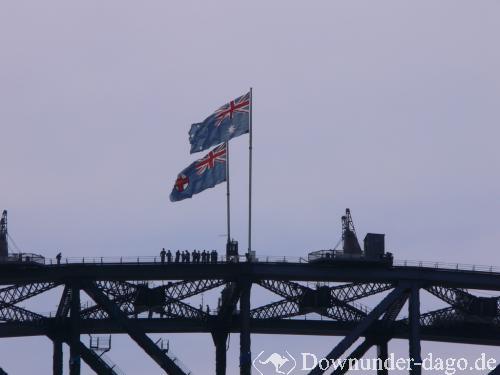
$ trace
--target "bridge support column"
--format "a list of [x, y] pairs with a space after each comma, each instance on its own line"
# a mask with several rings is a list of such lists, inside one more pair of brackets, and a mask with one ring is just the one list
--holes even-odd
[[227, 332], [222, 332], [220, 333], [218, 332], [213, 334], [213, 339], [215, 344], [216, 354], [216, 375], [226, 375], [226, 346], [228, 334]]
[[[420, 332], [420, 304], [419, 287], [413, 284], [411, 291], [409, 302], [409, 357], [413, 360], [410, 366], [410, 375], [421, 375], [421, 355]], [[414, 363], [419, 363], [419, 365], [414, 365]]]
[[250, 298], [251, 282], [248, 280], [243, 281], [241, 286], [240, 305], [241, 330], [240, 335], [240, 375], [251, 375], [251, 348], [250, 325]]
[[384, 342], [377, 344], [377, 357], [380, 361], [381, 365], [377, 369], [377, 375], [388, 375], [388, 371], [384, 364], [385, 362], [388, 358], [388, 341], [384, 341]]
[[70, 346], [70, 359], [69, 361], [70, 375], [80, 375], [80, 364], [81, 366], [80, 352], [80, 288], [75, 286], [72, 287], [70, 310], [70, 338], [69, 342]]
[[63, 348], [62, 346], [63, 342], [60, 338], [53, 340], [53, 375], [63, 375]]

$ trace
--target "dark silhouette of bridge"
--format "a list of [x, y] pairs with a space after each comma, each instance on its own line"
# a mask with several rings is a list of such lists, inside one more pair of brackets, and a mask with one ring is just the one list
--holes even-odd
[[[178, 359], [171, 351], [148, 337], [147, 333], [211, 333], [215, 349], [215, 374], [226, 374], [226, 344], [229, 333], [238, 333], [240, 337], [240, 374], [251, 374], [251, 333], [342, 336], [342, 340], [333, 348], [325, 348], [326, 358], [333, 359], [349, 354], [347, 350], [361, 337], [365, 340], [350, 353], [350, 358], [360, 358], [374, 345], [382, 361], [388, 356], [387, 344], [392, 338], [407, 339], [409, 344], [409, 357], [419, 361], [421, 340], [500, 346], [500, 318], [499, 297], [483, 297], [472, 294], [467, 289], [500, 291], [500, 272], [492, 267], [459, 266], [414, 262], [396, 262], [392, 265], [368, 265], [361, 263], [309, 263], [302, 259], [274, 258], [257, 261], [228, 262], [224, 259], [208, 264], [184, 263], [163, 263], [157, 258], [78, 259], [55, 261], [12, 256], [0, 266], [0, 337], [45, 336], [53, 341], [53, 374], [60, 375], [63, 367], [62, 344], [70, 346], [70, 374], [80, 373], [80, 360], [85, 361], [97, 374], [117, 374], [119, 370], [92, 348], [80, 341], [81, 334], [127, 334], [168, 374], [189, 374], [189, 358]], [[18, 304], [57, 287], [63, 289], [57, 311], [50, 314], [42, 314], [22, 308]], [[219, 304], [209, 310], [191, 305], [184, 300], [215, 288], [222, 289]], [[258, 306], [251, 304], [251, 289], [257, 285], [278, 295], [279, 300]], [[420, 297], [421, 293], [430, 293], [448, 304], [445, 308], [422, 312]], [[372, 308], [361, 305], [358, 300], [380, 294], [380, 302]], [[82, 291], [92, 298], [93, 305], [82, 307], [79, 300]], [[407, 305], [407, 317], [401, 318], [401, 310]], [[316, 368], [310, 374], [322, 374], [323, 370]], [[419, 365], [410, 373], [420, 374]], [[306, 320], [298, 317], [310, 314]], [[157, 286], [153, 281], [164, 283]]]
[[[147, 333], [211, 333], [215, 349], [215, 374], [226, 375], [226, 350], [229, 333], [240, 333], [240, 374], [249, 375], [252, 367], [251, 333], [276, 334], [342, 336], [341, 340], [324, 358], [335, 360], [342, 356], [359, 359], [372, 347], [376, 346], [378, 358], [384, 362], [388, 357], [388, 342], [395, 338], [409, 340], [409, 358], [414, 359], [410, 374], [420, 374], [421, 340], [500, 346], [500, 297], [484, 297], [473, 294], [468, 289], [500, 292], [500, 270], [489, 267], [418, 262], [394, 261], [392, 254], [385, 252], [384, 235], [368, 233], [361, 250], [348, 208], [342, 219], [343, 250], [321, 250], [310, 253], [308, 258], [266, 257], [257, 259], [252, 252], [240, 258], [235, 241], [229, 241], [225, 257], [218, 257], [214, 250], [207, 259], [205, 251], [191, 254], [201, 254], [201, 262], [196, 255], [192, 263], [186, 251], [182, 262], [173, 260], [163, 249], [159, 257], [62, 259], [61, 253], [53, 260], [34, 254], [8, 252], [7, 214], [5, 210], [0, 223], [0, 338], [35, 336], [47, 336], [53, 343], [53, 375], [63, 375], [63, 343], [70, 346], [69, 366], [71, 375], [79, 375], [82, 359], [98, 374], [120, 374], [120, 370], [105, 355], [111, 348], [111, 335], [107, 340], [92, 335], [89, 347], [81, 341], [81, 335], [128, 334], [167, 374], [180, 375], [190, 374], [188, 358], [179, 359], [167, 343], [152, 340]], [[19, 304], [55, 288], [62, 289], [57, 311], [44, 314], [23, 308]], [[218, 306], [196, 307], [188, 303], [190, 298], [217, 288], [221, 290]], [[251, 290], [258, 286], [272, 292], [279, 300], [256, 306], [251, 303]], [[448, 307], [422, 312], [420, 297], [422, 293], [429, 293], [444, 302]], [[379, 302], [372, 309], [365, 306], [359, 301], [370, 296], [379, 296]], [[309, 374], [322, 374], [328, 369], [317, 365]], [[92, 302], [82, 307], [81, 292], [89, 296]], [[347, 352], [361, 337], [362, 341], [351, 353]], [[343, 374], [348, 370], [336, 368], [333, 374]], [[379, 369], [378, 374], [387, 374], [387, 369]], [[500, 366], [490, 373], [500, 374]], [[408, 306], [406, 315], [401, 311]]]

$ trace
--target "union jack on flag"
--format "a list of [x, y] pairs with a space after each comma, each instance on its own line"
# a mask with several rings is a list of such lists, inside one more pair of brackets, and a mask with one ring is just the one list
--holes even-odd
[[214, 168], [217, 163], [226, 163], [226, 145], [225, 143], [215, 148], [211, 151], [204, 157], [197, 162], [196, 166], [196, 170], [198, 175], [202, 174], [208, 169]]
[[213, 187], [226, 180], [226, 143], [214, 148], [204, 157], [193, 162], [178, 174], [170, 195], [170, 200], [174, 202], [186, 199], [205, 190]]
[[215, 113], [217, 121], [215, 125], [217, 127], [227, 118], [232, 119], [235, 113], [244, 113], [248, 114], [250, 110], [250, 93], [248, 93], [236, 99], [231, 101], [227, 104], [218, 109]]
[[199, 152], [228, 141], [233, 138], [249, 132], [250, 124], [250, 117], [252, 109], [252, 99], [250, 91], [224, 105], [217, 110], [202, 122], [193, 124], [189, 132], [189, 139], [191, 146], [190, 153], [194, 153]]

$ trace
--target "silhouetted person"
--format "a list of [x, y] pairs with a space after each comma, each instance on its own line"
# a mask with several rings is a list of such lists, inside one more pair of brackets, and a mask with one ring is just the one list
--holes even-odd
[[202, 255], [202, 263], [206, 263], [207, 261], [207, 254], [205, 250], [203, 250]]
[[164, 248], [163, 248], [161, 252], [160, 251], [161, 263], [165, 263], [166, 252]]
[[57, 264], [60, 265], [62, 256], [60, 251], [56, 256]]
[[180, 252], [178, 249], [175, 254], [175, 262], [178, 263], [180, 258]]
[[169, 263], [171, 263], [172, 259], [172, 254], [170, 250], [171, 249], [169, 249], [166, 254], [168, 264]]
[[186, 251], [186, 262], [189, 263], [190, 263], [191, 253], [190, 255], [189, 251]]

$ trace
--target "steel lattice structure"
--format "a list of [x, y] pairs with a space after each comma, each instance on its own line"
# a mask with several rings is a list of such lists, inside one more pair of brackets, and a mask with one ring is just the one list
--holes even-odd
[[[324, 358], [335, 359], [348, 354], [350, 358], [360, 358], [374, 345], [381, 360], [388, 356], [387, 343], [394, 338], [409, 340], [409, 358], [420, 359], [420, 340], [500, 346], [500, 310], [499, 297], [484, 298], [473, 294], [470, 289], [500, 291], [500, 273], [411, 266], [369, 266], [362, 264], [319, 264], [274, 262], [225, 262], [205, 264], [165, 263], [142, 263], [64, 264], [44, 265], [28, 262], [0, 263], [0, 337], [45, 336], [53, 341], [53, 375], [62, 375], [62, 344], [70, 346], [70, 374], [80, 374], [80, 359], [84, 361], [98, 374], [117, 374], [115, 367], [101, 355], [80, 340], [81, 334], [127, 334], [168, 374], [189, 374], [189, 370], [167, 349], [152, 341], [147, 333], [207, 333], [212, 335], [215, 348], [215, 374], [226, 374], [226, 344], [229, 333], [240, 333], [240, 374], [251, 374], [251, 333], [338, 336], [344, 337]], [[57, 311], [49, 316], [21, 307], [20, 303], [57, 287], [63, 289]], [[210, 310], [190, 305], [187, 299], [216, 288], [222, 289], [219, 305]], [[440, 299], [448, 307], [422, 312], [420, 297], [421, 293], [429, 293]], [[273, 293], [276, 299], [260, 306], [251, 305], [251, 289], [263, 288]], [[368, 296], [380, 296], [378, 304], [370, 308], [359, 302]], [[92, 300], [93, 305], [81, 307], [81, 295], [84, 291]], [[360, 337], [365, 340], [350, 353], [346, 352]], [[415, 366], [410, 373], [419, 375], [421, 367]], [[325, 371], [317, 367], [310, 374], [321, 374]], [[311, 312], [307, 320], [298, 318]], [[378, 374], [387, 374], [386, 370], [380, 370]], [[344, 373], [337, 369], [334, 374]], [[408, 304], [407, 314], [403, 309]]]

